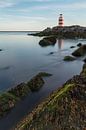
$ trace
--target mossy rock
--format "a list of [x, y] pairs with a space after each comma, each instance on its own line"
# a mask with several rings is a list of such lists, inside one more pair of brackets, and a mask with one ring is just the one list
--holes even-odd
[[10, 90], [8, 92], [16, 96], [17, 97], [21, 98], [27, 95], [30, 91], [30, 88], [26, 85], [28, 84], [22, 83], [18, 85], [14, 88], [13, 88]]
[[56, 41], [56, 37], [52, 36], [47, 36], [49, 37], [46, 37], [41, 40], [40, 39], [39, 45], [43, 47], [51, 45], [55, 45]]
[[86, 53], [86, 45], [83, 45], [80, 47], [72, 53], [73, 56], [80, 57], [85, 55]]
[[44, 85], [44, 82], [43, 77], [48, 77], [53, 75], [45, 72], [41, 72], [39, 73], [28, 82], [27, 83], [28, 88], [29, 87], [32, 92], [37, 91]]
[[36, 76], [27, 83], [28, 86], [32, 92], [37, 91], [44, 85], [44, 81], [42, 77], [39, 75]]
[[76, 58], [71, 56], [65, 56], [64, 59], [64, 61], [72, 61], [76, 60]]

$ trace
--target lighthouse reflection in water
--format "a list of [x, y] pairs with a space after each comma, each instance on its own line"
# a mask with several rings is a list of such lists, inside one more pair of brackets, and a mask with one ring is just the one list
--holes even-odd
[[58, 48], [61, 49], [63, 48], [64, 40], [62, 39], [58, 39], [57, 44], [58, 42]]

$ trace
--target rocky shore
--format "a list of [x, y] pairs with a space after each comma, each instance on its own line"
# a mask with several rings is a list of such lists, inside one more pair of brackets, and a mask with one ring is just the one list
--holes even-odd
[[70, 39], [79, 38], [86, 38], [86, 27], [82, 27], [78, 25], [74, 25], [72, 26], [65, 26], [61, 27], [57, 26], [52, 28], [49, 28], [49, 27], [42, 31], [37, 33], [31, 34], [30, 35], [38, 36], [42, 37], [43, 36], [51, 36], [52, 35], [59, 39], [60, 38], [66, 38]]
[[[27, 34], [30, 35], [42, 37], [44, 37], [41, 41], [40, 39], [39, 45], [43, 46], [42, 47], [50, 45], [55, 45], [55, 44], [58, 38], [59, 39], [81, 39], [81, 38], [85, 39], [86, 37], [86, 27], [82, 27], [78, 25], [75, 25], [71, 26], [65, 26], [61, 27], [57, 26], [52, 28], [49, 28], [49, 27], [42, 31], [37, 33], [31, 34]], [[77, 45], [80, 47], [81, 45], [82, 44]], [[73, 48], [72, 46], [71, 48]]]
[[39, 73], [35, 76], [29, 81], [26, 83], [22, 83], [13, 88], [12, 88], [6, 92], [0, 94], [0, 118], [1, 118], [7, 114], [13, 109], [11, 108], [14, 108], [16, 104], [31, 92], [38, 91], [44, 84], [44, 82], [43, 77], [47, 77], [52, 75], [44, 72], [41, 72]]
[[86, 64], [84, 64], [82, 70], [82, 72], [78, 75], [74, 76], [73, 78], [69, 80], [61, 87], [56, 91], [51, 94], [45, 101], [40, 104], [25, 118], [18, 124], [14, 130], [86, 130]]

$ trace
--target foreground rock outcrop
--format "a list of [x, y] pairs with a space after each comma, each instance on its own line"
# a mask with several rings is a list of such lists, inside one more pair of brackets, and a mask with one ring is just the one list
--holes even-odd
[[74, 76], [73, 78], [69, 80], [60, 88], [56, 91], [51, 94], [47, 99], [36, 107], [24, 120], [19, 123], [15, 129], [16, 130], [86, 130], [86, 63], [83, 67], [82, 72], [78, 75]]
[[41, 72], [35, 76], [29, 81], [26, 83], [22, 83], [13, 88], [12, 88], [6, 92], [5, 92], [1, 94], [0, 95], [0, 118], [4, 116], [12, 110], [12, 108], [14, 108], [17, 102], [19, 102], [21, 100], [31, 92], [36, 91], [38, 91], [44, 84], [43, 76], [44, 77], [51, 76], [53, 75], [43, 72]]

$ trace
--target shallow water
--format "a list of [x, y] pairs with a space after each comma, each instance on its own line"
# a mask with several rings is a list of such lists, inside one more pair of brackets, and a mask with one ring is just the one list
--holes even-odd
[[[84, 44], [86, 40], [81, 41], [79, 40], [57, 40], [57, 43], [53, 46], [41, 47], [38, 43], [41, 38], [38, 37], [28, 36], [26, 32], [0, 32], [0, 47], [2, 50], [0, 53], [0, 90], [1, 92], [5, 91], [10, 88], [13, 87], [22, 82], [26, 82], [39, 72], [42, 71], [48, 72], [54, 75], [48, 78], [44, 78], [45, 82], [45, 84], [42, 89], [38, 92], [31, 94], [28, 96], [15, 107], [8, 115], [1, 120], [0, 121], [0, 130], [8, 130], [12, 127], [22, 118], [30, 111], [34, 108], [34, 106], [40, 102], [43, 99], [48, 96], [51, 92], [55, 90], [60, 86], [67, 80], [76, 74], [79, 74], [83, 65], [82, 58], [78, 58], [76, 61], [70, 62], [64, 62], [63, 59], [65, 55], [70, 55], [77, 47], [73, 49], [70, 48], [70, 46], [76, 46], [80, 41]], [[53, 52], [53, 54], [49, 53]]]

